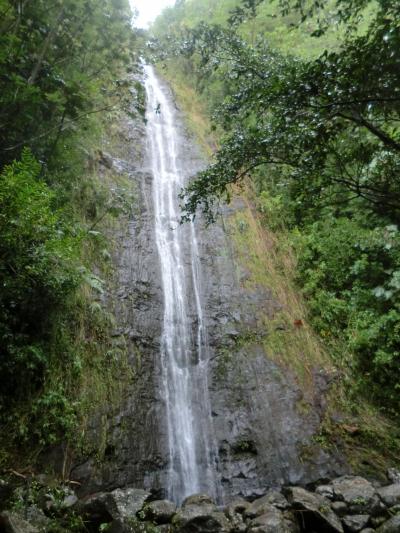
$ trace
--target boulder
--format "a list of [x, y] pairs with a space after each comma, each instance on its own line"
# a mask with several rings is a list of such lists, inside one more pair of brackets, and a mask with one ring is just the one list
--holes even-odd
[[244, 518], [242, 514], [236, 513], [235, 514], [230, 516], [229, 519], [230, 527], [230, 531], [232, 531], [232, 533], [245, 533], [247, 530], [247, 526], [244, 520]]
[[33, 526], [16, 514], [8, 511], [5, 511], [0, 514], [0, 531], [7, 533], [38, 533], [40, 530]]
[[332, 483], [335, 499], [345, 502], [348, 506], [350, 514], [361, 514], [366, 513], [375, 514], [381, 511], [380, 501], [377, 495], [376, 490], [370, 482], [363, 478], [358, 476], [350, 476], [348, 475], [335, 479]]
[[389, 468], [387, 472], [387, 476], [390, 481], [395, 484], [396, 483], [400, 484], [400, 471], [394, 468]]
[[378, 489], [377, 492], [379, 496], [382, 501], [386, 506], [391, 507], [395, 505], [400, 503], [400, 483], [396, 483], [388, 486], [383, 487]]
[[109, 533], [135, 533], [144, 532], [142, 533], [151, 532], [155, 532], [155, 526], [150, 522], [139, 522], [136, 518], [131, 519], [126, 518], [122, 519], [113, 520], [106, 530]]
[[184, 500], [182, 504], [182, 508], [188, 505], [192, 505], [192, 504], [196, 505], [209, 504], [214, 504], [214, 502], [208, 495], [204, 494], [195, 494], [188, 497]]
[[86, 498], [83, 502], [79, 502], [78, 511], [82, 514], [88, 517], [91, 522], [110, 522], [113, 520], [128, 518], [134, 518], [138, 512], [142, 509], [145, 503], [150, 498], [150, 493], [141, 489], [129, 488], [123, 489], [116, 489], [109, 493], [97, 493]]
[[330, 501], [322, 496], [310, 492], [300, 487], [290, 487], [287, 491], [289, 501], [295, 511], [301, 512], [301, 516], [306, 530], [324, 531], [324, 533], [343, 533], [343, 528], [339, 519], [332, 510], [330, 506]]
[[225, 513], [228, 517], [228, 518], [237, 514], [243, 514], [251, 504], [245, 500], [241, 498], [237, 498], [232, 502], [225, 508]]
[[333, 486], [331, 485], [319, 485], [315, 490], [316, 493], [322, 496], [331, 500], [334, 498], [334, 493]]
[[270, 490], [261, 498], [257, 499], [248, 506], [244, 512], [244, 516], [251, 519], [264, 514], [265, 513], [264, 509], [268, 509], [272, 505], [279, 509], [284, 510], [289, 508], [289, 504], [285, 497], [280, 493], [274, 490]]
[[23, 517], [28, 523], [42, 531], [42, 530], [46, 531], [50, 520], [44, 513], [40, 508], [35, 505], [31, 505], [24, 510]]
[[218, 511], [214, 504], [206, 503], [203, 499], [204, 503], [200, 504], [190, 503], [185, 502], [185, 504], [175, 515], [172, 521], [175, 530], [179, 531], [179, 533], [224, 533], [230, 531], [231, 527], [229, 522], [224, 513]]
[[331, 505], [332, 510], [339, 516], [341, 517], [345, 516], [348, 512], [348, 507], [346, 503], [339, 501], [335, 502], [332, 502]]
[[370, 520], [370, 516], [365, 514], [361, 515], [348, 515], [343, 517], [342, 521], [348, 531], [353, 532], [359, 532], [365, 528]]
[[248, 533], [299, 533], [299, 528], [292, 515], [287, 513], [286, 517], [282, 512], [272, 505], [264, 504], [263, 506], [264, 512], [262, 515], [258, 516], [251, 521], [247, 529]]
[[108, 493], [101, 492], [93, 494], [78, 502], [77, 506], [77, 510], [79, 514], [83, 515], [85, 518], [88, 517], [90, 521], [99, 522], [99, 523], [112, 522], [112, 517], [109, 512], [107, 506], [107, 501]]
[[130, 488], [123, 489], [116, 489], [106, 495], [106, 507], [108, 511], [113, 518], [124, 518], [135, 517], [136, 513], [142, 509], [145, 503], [150, 498], [150, 493], [142, 489]]
[[176, 506], [173, 502], [166, 500], [158, 500], [147, 503], [144, 507], [143, 511], [145, 518], [157, 524], [164, 524], [170, 522], [173, 516], [176, 512]]
[[394, 516], [382, 524], [377, 530], [378, 533], [399, 533], [400, 531], [400, 514]]

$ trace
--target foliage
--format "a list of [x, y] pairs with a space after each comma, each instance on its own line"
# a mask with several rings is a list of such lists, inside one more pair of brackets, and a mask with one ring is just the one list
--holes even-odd
[[345, 218], [334, 218], [312, 223], [304, 236], [303, 249], [299, 266], [299, 277], [308, 300], [313, 325], [324, 339], [331, 341], [343, 335], [349, 349], [357, 356], [354, 363], [362, 385], [367, 384], [369, 395], [384, 401], [387, 408], [397, 405], [399, 381], [400, 315], [399, 300], [400, 236], [396, 225], [367, 228], [358, 221]]
[[[99, 144], [107, 123], [113, 120], [121, 110], [128, 111], [134, 120], [143, 120], [143, 96], [140, 87], [136, 86], [136, 95], [131, 94], [131, 78], [139, 69], [137, 32], [132, 31], [128, 0], [55, 0], [50, 3], [43, 0], [0, 0], [0, 281], [2, 288], [0, 295], [0, 412], [2, 463], [19, 454], [24, 460], [44, 447], [69, 438], [76, 431], [90, 395], [93, 403], [98, 387], [97, 378], [105, 389], [114, 375], [113, 361], [119, 357], [107, 334], [112, 326], [112, 319], [99, 302], [110, 257], [109, 244], [102, 233], [109, 216], [117, 216], [128, 208], [128, 188], [122, 183], [109, 183], [105, 177], [96, 176], [99, 157]], [[90, 382], [90, 393], [83, 391], [86, 382]]]
[[[231, 186], [251, 175], [259, 195], [258, 205], [266, 223], [281, 231], [285, 226], [291, 229], [299, 258], [298, 282], [303, 287], [314, 326], [330, 347], [342, 346], [342, 361], [350, 365], [360, 386], [387, 412], [397, 416], [399, 407], [398, 388], [400, 380], [399, 353], [399, 295], [398, 291], [400, 198], [398, 174], [400, 170], [400, 139], [398, 127], [400, 108], [400, 4], [393, 0], [333, 0], [329, 2], [294, 0], [233, 2], [222, 23], [211, 16], [207, 22], [185, 23], [182, 5], [165, 14], [182, 22], [178, 30], [167, 36], [161, 19], [154, 27], [164, 46], [160, 57], [194, 79], [193, 86], [209, 100], [215, 128], [220, 134], [221, 145], [210, 165], [183, 191], [184, 219], [192, 218], [200, 207], [210, 222], [215, 219], [219, 199], [230, 199]], [[306, 26], [311, 30], [318, 56], [308, 50], [293, 55], [286, 46], [272, 47], [269, 31], [262, 31], [262, 18], [268, 12], [276, 15], [279, 8], [281, 17], [299, 31]], [[200, 11], [205, 1], [182, 3], [189, 10], [194, 3]], [[335, 43], [329, 36], [328, 24], [336, 26]], [[281, 32], [282, 41], [291, 42], [291, 37]], [[253, 36], [249, 30], [252, 26], [257, 29]]]
[[73, 129], [90, 114], [116, 104], [123, 96], [123, 83], [119, 77], [121, 65], [129, 61], [134, 35], [130, 29], [129, 4], [124, 0], [55, 0], [50, 7], [45, 0], [25, 1], [0, 0], [1, 25], [0, 30], [0, 88], [1, 100], [0, 123], [0, 166], [18, 157], [23, 146], [29, 145], [40, 160], [48, 164], [56, 147], [67, 131]]
[[[76, 262], [79, 238], [63, 220], [61, 213], [52, 209], [54, 194], [43, 181], [37, 178], [41, 168], [29, 151], [24, 151], [20, 161], [6, 167], [0, 175], [0, 255], [2, 259], [0, 267], [0, 282], [2, 289], [0, 296], [0, 331], [2, 350], [0, 369], [2, 394], [14, 401], [19, 399], [19, 394], [29, 397], [39, 389], [50, 363], [45, 347], [47, 333], [49, 328], [48, 319], [55, 312], [60, 310], [79, 283], [80, 277]], [[9, 406], [6, 402], [2, 407], [6, 410]], [[42, 397], [41, 402], [47, 401]]]

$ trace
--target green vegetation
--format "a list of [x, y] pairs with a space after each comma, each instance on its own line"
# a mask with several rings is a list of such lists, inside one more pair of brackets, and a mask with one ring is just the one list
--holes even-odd
[[[338, 439], [359, 453], [366, 465], [379, 464], [386, 452], [393, 460], [398, 453], [396, 432], [375, 411], [398, 419], [400, 371], [400, 314], [399, 294], [400, 248], [399, 233], [400, 193], [398, 176], [400, 169], [400, 140], [398, 127], [400, 107], [400, 46], [399, 35], [400, 5], [396, 1], [336, 0], [328, 3], [295, 1], [220, 1], [214, 10], [208, 0], [186, 0], [167, 10], [154, 26], [154, 34], [162, 43], [162, 52], [156, 56], [189, 113], [191, 100], [197, 113], [191, 115], [203, 143], [217, 150], [208, 168], [183, 193], [187, 217], [193, 216], [200, 207], [211, 222], [218, 216], [217, 201], [237, 195], [236, 183], [251, 183], [251, 201], [259, 208], [256, 219], [251, 211], [239, 212], [231, 223], [238, 256], [252, 271], [251, 282], [269, 285], [283, 304], [283, 313], [273, 319], [284, 325], [266, 336], [266, 349], [287, 366], [294, 366], [299, 376], [304, 357], [307, 376], [315, 366], [330, 367], [325, 351], [344, 379], [335, 387], [320, 438]], [[352, 414], [352, 423], [337, 427], [328, 417], [338, 408]], [[366, 453], [379, 433], [386, 443], [377, 451]], [[304, 296], [295, 303], [284, 296], [295, 292], [294, 279]], [[213, 120], [208, 128], [195, 116], [204, 112]], [[308, 345], [296, 367], [296, 348]], [[297, 318], [302, 320], [301, 327], [291, 329]]]
[[109, 264], [112, 245], [107, 236], [107, 228], [115, 224], [112, 219], [127, 210], [133, 192], [125, 179], [106, 169], [98, 176], [104, 134], [112, 136], [111, 126], [123, 112], [129, 112], [142, 121], [143, 95], [137, 86], [136, 110], [132, 108], [131, 82], [129, 77], [138, 70], [139, 39], [131, 27], [131, 15], [128, 0], [56, 0], [50, 4], [43, 0], [28, 1], [0, 0], [0, 286], [0, 427], [0, 467], [11, 466], [17, 461], [20, 469], [48, 446], [70, 438], [74, 445], [80, 445], [86, 418], [93, 406], [111, 397], [121, 385], [121, 365], [124, 361], [123, 349], [115, 345], [109, 333], [113, 325], [113, 316], [104, 304], [102, 296], [106, 282], [111, 282], [112, 275]]

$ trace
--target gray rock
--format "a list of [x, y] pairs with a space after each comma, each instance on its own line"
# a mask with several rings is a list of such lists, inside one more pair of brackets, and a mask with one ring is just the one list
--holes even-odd
[[339, 516], [341, 517], [347, 514], [348, 512], [348, 507], [346, 503], [344, 502], [338, 501], [336, 502], [332, 502], [331, 507], [334, 512]]
[[279, 509], [287, 509], [289, 506], [288, 502], [283, 495], [276, 491], [269, 491], [266, 495], [261, 498], [257, 499], [248, 506], [244, 512], [244, 516], [247, 518], [252, 519], [258, 516], [265, 514], [265, 510], [270, 508], [271, 504], [272, 505]]
[[329, 500], [317, 494], [314, 494], [300, 487], [292, 487], [287, 490], [288, 494], [288, 498], [294, 510], [299, 511], [303, 511], [302, 516], [306, 529], [321, 531], [325, 533], [343, 533], [343, 528], [339, 519], [331, 509]]
[[379, 499], [376, 493], [376, 490], [370, 482], [363, 478], [358, 476], [343, 476], [332, 481], [332, 484], [335, 498], [346, 503], [348, 505], [350, 513], [360, 514], [367, 513], [375, 514], [381, 510]]
[[214, 504], [214, 502], [208, 495], [204, 494], [195, 494], [188, 497], [183, 501], [182, 506], [183, 507], [190, 505]]
[[400, 471], [394, 468], [389, 468], [387, 472], [387, 476], [389, 480], [393, 483], [399, 483], [400, 485]]
[[375, 533], [376, 530], [375, 530], [371, 528], [367, 528], [363, 529], [360, 533]]
[[204, 503], [200, 505], [186, 503], [185, 506], [176, 513], [172, 521], [175, 530], [179, 531], [179, 533], [224, 533], [230, 531], [231, 528], [229, 522], [224, 513], [218, 511], [214, 504]]
[[84, 499], [79, 501], [77, 507], [77, 512], [84, 516], [88, 516], [92, 519], [100, 521], [111, 521], [112, 518], [107, 508], [106, 502], [108, 494], [103, 492], [99, 493], [93, 494]]
[[342, 520], [347, 530], [351, 532], [360, 532], [368, 524], [370, 517], [369, 515], [347, 515], [349, 516], [344, 516]]
[[0, 530], [5, 533], [38, 533], [40, 530], [33, 526], [16, 514], [8, 511], [5, 511], [0, 514]]
[[258, 501], [264, 500], [267, 503], [269, 503], [277, 508], [281, 510], [285, 510], [289, 508], [289, 504], [287, 500], [282, 493], [272, 489], [266, 493], [264, 497], [260, 498]]
[[396, 483], [385, 487], [379, 488], [377, 492], [382, 501], [386, 506], [391, 507], [395, 505], [400, 503], [400, 483]]
[[155, 533], [155, 526], [150, 522], [142, 522], [136, 519], [120, 519], [114, 520], [106, 531], [109, 533]]
[[400, 531], [400, 514], [394, 516], [387, 521], [383, 524], [377, 529], [378, 533], [399, 533]]
[[146, 492], [145, 490], [133, 488], [128, 488], [124, 489], [116, 489], [107, 495], [106, 500], [106, 507], [108, 511], [113, 518], [125, 518], [134, 517], [143, 507], [146, 500], [150, 497], [150, 493]]
[[45, 531], [50, 521], [50, 520], [44, 513], [44, 512], [35, 505], [31, 505], [24, 510], [23, 517], [25, 520], [33, 526]]
[[331, 485], [321, 485], [316, 488], [315, 492], [320, 495], [331, 500], [334, 498], [334, 493], [333, 486]]
[[279, 510], [275, 507], [266, 503], [263, 506], [264, 513], [251, 521], [247, 530], [250, 533], [294, 533], [299, 531], [299, 527], [295, 522], [291, 514], [286, 516]]
[[166, 500], [158, 500], [147, 503], [143, 509], [144, 515], [146, 519], [156, 523], [157, 524], [164, 524], [170, 522], [173, 516], [176, 512], [176, 506], [173, 502]]
[[129, 488], [123, 489], [116, 489], [109, 493], [97, 493], [87, 498], [79, 505], [78, 509], [81, 514], [87, 515], [95, 519], [102, 519], [106, 521], [107, 517], [115, 520], [127, 518], [134, 518], [138, 512], [142, 509], [146, 501], [150, 497], [150, 493], [141, 489]]
[[237, 498], [232, 502], [225, 508], [225, 514], [226, 514], [228, 518], [237, 514], [243, 514], [248, 508], [251, 504], [245, 500], [241, 498]]
[[234, 533], [245, 533], [247, 530], [247, 526], [244, 520], [243, 514], [235, 513], [231, 514], [228, 518], [230, 523], [231, 531]]

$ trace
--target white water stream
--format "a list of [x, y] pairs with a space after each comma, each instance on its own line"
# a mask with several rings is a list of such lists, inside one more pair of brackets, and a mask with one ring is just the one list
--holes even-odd
[[153, 193], [155, 216], [155, 236], [160, 259], [164, 300], [164, 313], [160, 357], [163, 394], [165, 399], [168, 434], [169, 466], [167, 483], [168, 496], [179, 504], [188, 495], [204, 492], [218, 499], [219, 493], [216, 471], [217, 453], [213, 436], [210, 401], [208, 387], [208, 368], [209, 352], [201, 298], [201, 269], [195, 224], [179, 225], [180, 215], [178, 195], [185, 182], [185, 169], [180, 168], [182, 156], [181, 140], [176, 123], [176, 113], [168, 90], [161, 84], [152, 67], [145, 67], [147, 102], [147, 129], [149, 141], [149, 155], [153, 177]]

